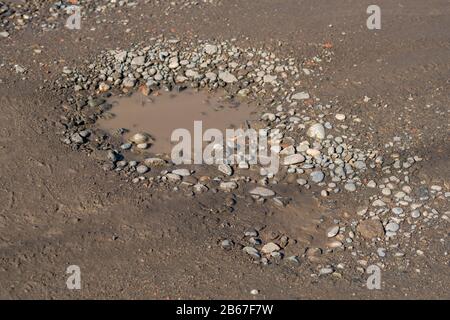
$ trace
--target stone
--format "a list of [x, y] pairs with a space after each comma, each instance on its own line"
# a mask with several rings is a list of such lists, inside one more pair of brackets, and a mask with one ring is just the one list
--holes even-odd
[[384, 236], [384, 231], [382, 223], [378, 220], [372, 219], [367, 219], [369, 220], [364, 220], [359, 223], [357, 227], [357, 231], [366, 239], [370, 240], [374, 238], [380, 238]]
[[310, 98], [310, 97], [309, 93], [305, 92], [300, 92], [298, 93], [297, 93], [293, 95], [292, 95], [291, 99], [296, 100], [305, 100]]
[[292, 263], [299, 264], [300, 264], [300, 260], [298, 256], [290, 256], [286, 258], [286, 260]]
[[276, 82], [277, 76], [269, 75], [265, 75], [263, 78], [263, 82], [265, 83], [276, 84]]
[[374, 180], [370, 180], [367, 184], [367, 187], [371, 188], [375, 188], [377, 185], [375, 181]]
[[131, 61], [131, 65], [141, 66], [145, 64], [145, 57], [143, 56], [139, 56], [132, 59], [134, 60]]
[[237, 79], [234, 75], [227, 71], [221, 71], [223, 72], [219, 72], [219, 79], [220, 79], [226, 83], [233, 83], [238, 81]]
[[203, 193], [208, 191], [208, 187], [202, 184], [198, 183], [197, 185], [196, 183], [193, 187], [195, 193]]
[[139, 165], [136, 169], [136, 171], [140, 174], [144, 174], [148, 172], [149, 170], [149, 168], [147, 166], [143, 165]]
[[101, 92], [105, 92], [109, 90], [110, 90], [110, 86], [106, 83], [103, 82], [99, 84], [99, 91]]
[[333, 226], [331, 226], [331, 227], [327, 229], [326, 233], [328, 238], [331, 238], [336, 236], [339, 232], [339, 226], [337, 225]]
[[144, 150], [148, 148], [149, 147], [148, 143], [140, 143], [139, 145], [138, 143], [136, 147], [139, 149]]
[[142, 144], [147, 142], [149, 138], [147, 134], [143, 133], [137, 133], [131, 137], [130, 140], [130, 141], [135, 143], [138, 144]]
[[321, 171], [312, 171], [310, 175], [311, 180], [316, 183], [319, 183], [323, 181], [325, 176], [323, 172]]
[[304, 162], [305, 161], [305, 157], [303, 155], [299, 154], [293, 154], [284, 158], [284, 160], [283, 164], [286, 165], [292, 165]]
[[228, 176], [231, 176], [233, 174], [233, 170], [230, 165], [225, 164], [221, 164], [218, 166], [218, 170]]
[[190, 172], [188, 169], [176, 169], [172, 171], [172, 173], [183, 177], [190, 176], [191, 173]]
[[79, 133], [75, 133], [71, 135], [70, 138], [71, 141], [77, 144], [82, 144], [86, 141], [85, 140]]
[[347, 191], [352, 192], [356, 191], [356, 186], [353, 182], [349, 182], [345, 184], [344, 187]]
[[399, 229], [400, 228], [398, 224], [394, 222], [389, 222], [386, 226], [386, 228], [385, 226], [386, 231], [393, 232], [397, 232]]
[[178, 175], [174, 173], [167, 173], [166, 176], [169, 181], [174, 182], [180, 181], [181, 179], [180, 175]]
[[386, 249], [384, 248], [378, 248], [377, 251], [378, 256], [381, 257], [385, 257], [386, 255]]
[[396, 208], [392, 208], [391, 210], [394, 214], [399, 215], [403, 213], [403, 209], [399, 207], [394, 207]]
[[261, 252], [265, 254], [269, 254], [275, 251], [279, 251], [280, 249], [280, 247], [276, 244], [272, 242], [266, 244], [262, 247]]
[[233, 241], [226, 239], [221, 242], [221, 247], [226, 250], [230, 250], [231, 249], [233, 245]]
[[386, 203], [379, 199], [378, 199], [374, 201], [373, 200], [372, 206], [379, 207], [387, 206], [386, 205]]
[[217, 53], [218, 49], [218, 47], [216, 45], [208, 44], [204, 47], [205, 52], [210, 55], [213, 55]]
[[343, 114], [336, 114], [335, 117], [337, 120], [342, 121], [346, 119], [346, 116]]
[[220, 184], [220, 188], [225, 191], [231, 191], [237, 188], [238, 188], [238, 186], [236, 182], [232, 181], [228, 182], [221, 182]]
[[313, 124], [307, 131], [307, 134], [309, 137], [321, 140], [325, 138], [325, 129], [323, 125], [319, 123], [315, 123], [317, 124]]
[[248, 254], [255, 258], [259, 259], [260, 257], [261, 259], [261, 256], [257, 249], [256, 249], [252, 247], [247, 246], [243, 248], [243, 251]]
[[191, 70], [190, 69], [185, 72], [186, 77], [190, 78], [194, 78], [194, 79], [199, 77], [199, 73], [197, 71]]
[[122, 86], [125, 88], [133, 88], [135, 86], [136, 80], [131, 78], [125, 78], [122, 83]]
[[331, 268], [321, 268], [319, 272], [320, 275], [327, 275], [333, 273], [333, 269]]
[[250, 189], [250, 194], [257, 195], [263, 197], [270, 197], [275, 195], [275, 192], [269, 189], [262, 187], [257, 187], [251, 190]]
[[132, 144], [130, 143], [125, 143], [123, 144], [119, 147], [123, 150], [128, 150], [132, 148]]
[[165, 160], [158, 158], [146, 158], [144, 161], [144, 163], [148, 166], [161, 166], [166, 164]]
[[421, 216], [419, 215], [421, 215], [419, 210], [415, 209], [417, 210], [413, 210], [411, 213], [411, 217], [413, 218], [417, 218]]
[[128, 54], [127, 51], [120, 51], [122, 52], [118, 52], [115, 56], [115, 59], [119, 62], [124, 62], [126, 59]]
[[113, 150], [109, 150], [107, 153], [107, 157], [110, 161], [115, 162], [119, 160], [120, 160], [120, 158], [119, 154], [118, 154], [114, 151]]

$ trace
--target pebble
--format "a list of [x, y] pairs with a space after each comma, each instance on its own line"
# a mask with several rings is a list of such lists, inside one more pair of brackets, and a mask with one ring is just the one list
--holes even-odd
[[144, 174], [148, 172], [149, 170], [149, 168], [147, 166], [143, 165], [139, 165], [138, 167], [137, 165], [136, 171], [140, 174]]
[[350, 182], [348, 184], [347, 182], [344, 186], [344, 187], [347, 191], [352, 192], [356, 191], [356, 185], [354, 183]]
[[339, 229], [340, 229], [338, 225], [334, 225], [336, 226], [330, 226], [332, 227], [328, 228], [326, 233], [328, 238], [330, 238], [334, 237], [339, 233]]
[[294, 155], [290, 155], [284, 158], [284, 165], [292, 165], [304, 162], [305, 161], [305, 157], [303, 155], [299, 154], [292, 154]]
[[85, 142], [84, 138], [78, 133], [73, 133], [75, 134], [72, 134], [70, 138], [72, 142], [79, 144], [81, 144]]
[[317, 123], [313, 125], [308, 129], [307, 134], [309, 137], [321, 140], [325, 138], [325, 129], [323, 125], [319, 123]]
[[148, 140], [148, 135], [143, 133], [137, 133], [131, 137], [130, 141], [131, 141], [137, 144], [142, 144], [147, 142]]
[[275, 195], [275, 192], [269, 189], [262, 187], [257, 187], [253, 189], [248, 193], [255, 195], [257, 195], [263, 197], [270, 197]]
[[386, 203], [379, 199], [375, 200], [372, 204], [372, 206], [379, 207], [387, 206], [386, 205]]
[[144, 161], [145, 164], [149, 166], [161, 166], [166, 164], [165, 160], [158, 158], [146, 158]]
[[130, 78], [127, 78], [123, 80], [122, 85], [125, 88], [132, 88], [134, 87], [136, 82], [135, 80]]
[[230, 165], [225, 164], [221, 164], [218, 166], [218, 170], [228, 176], [231, 176], [233, 174], [233, 170]]
[[387, 256], [386, 255], [386, 249], [384, 248], [378, 248], [377, 251], [378, 256], [383, 257]]
[[227, 72], [219, 72], [219, 79], [227, 83], [233, 83], [238, 81], [236, 77], [232, 74], [230, 72], [226, 71]]
[[172, 182], [176, 182], [181, 180], [181, 176], [177, 174], [173, 173], [167, 173], [166, 176], [168, 180]]
[[399, 207], [394, 207], [396, 208], [392, 208], [391, 210], [394, 214], [399, 215], [403, 213], [403, 209]]
[[419, 215], [421, 215], [419, 210], [413, 210], [411, 213], [411, 217], [413, 218], [417, 218], [421, 216]]
[[143, 150], [147, 149], [149, 146], [147, 143], [139, 143], [141, 144], [137, 144], [137, 148]]
[[232, 248], [233, 244], [234, 243], [230, 240], [226, 239], [221, 242], [221, 247], [224, 249], [228, 250]]
[[145, 57], [143, 56], [139, 56], [132, 59], [134, 60], [131, 61], [131, 65], [141, 66], [145, 64]]
[[243, 251], [248, 254], [255, 258], [259, 259], [260, 257], [261, 259], [261, 256], [257, 249], [256, 249], [252, 247], [247, 246], [243, 248]]
[[217, 53], [218, 49], [218, 47], [216, 45], [208, 44], [204, 47], [206, 53], [210, 55], [213, 55]]
[[323, 172], [321, 171], [312, 171], [310, 175], [311, 180], [316, 183], [319, 183], [323, 181], [325, 176]]
[[132, 148], [132, 144], [130, 143], [125, 143], [123, 144], [119, 147], [123, 150], [128, 150]]
[[371, 188], [375, 188], [377, 185], [375, 181], [374, 180], [370, 180], [367, 184], [367, 187]]
[[327, 275], [333, 273], [333, 269], [331, 268], [321, 268], [319, 272], [320, 275]]
[[342, 121], [346, 119], [346, 116], [343, 114], [336, 114], [335, 117], [337, 120]]
[[294, 255], [295, 256], [290, 256], [285, 259], [288, 261], [296, 264], [300, 264], [300, 260], [299, 257]]
[[296, 100], [305, 100], [310, 98], [310, 97], [309, 93], [305, 92], [300, 92], [298, 93], [297, 93], [293, 95], [292, 95], [291, 99]]
[[187, 169], [176, 169], [172, 171], [172, 173], [177, 175], [180, 176], [184, 177], [189, 176], [191, 175], [190, 171]]
[[385, 226], [386, 231], [395, 232], [397, 232], [399, 229], [400, 228], [398, 224], [394, 222], [389, 222], [386, 226], [386, 228]]
[[279, 251], [280, 249], [280, 247], [276, 244], [272, 242], [266, 244], [262, 247], [261, 252], [265, 254], [269, 254], [275, 251]]
[[237, 188], [238, 188], [238, 186], [236, 182], [232, 181], [230, 182], [221, 182], [220, 184], [220, 188], [225, 191], [231, 191]]

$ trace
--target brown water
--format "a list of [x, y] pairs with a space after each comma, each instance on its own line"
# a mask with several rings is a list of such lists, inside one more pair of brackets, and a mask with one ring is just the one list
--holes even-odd
[[225, 129], [245, 127], [245, 121], [255, 119], [255, 106], [236, 100], [224, 99], [222, 93], [212, 93], [187, 89], [178, 93], [165, 92], [150, 96], [146, 96], [139, 92], [127, 97], [112, 97], [108, 102], [113, 105], [110, 111], [114, 116], [108, 119], [100, 119], [97, 125], [111, 134], [121, 128], [129, 130], [124, 136], [125, 140], [140, 132], [149, 134], [153, 142], [148, 150], [153, 153], [163, 153], [170, 154], [173, 145], [170, 140], [172, 133], [175, 129], [182, 128], [189, 130], [194, 140], [194, 121], [202, 121], [203, 131], [212, 128], [220, 129], [225, 135]]

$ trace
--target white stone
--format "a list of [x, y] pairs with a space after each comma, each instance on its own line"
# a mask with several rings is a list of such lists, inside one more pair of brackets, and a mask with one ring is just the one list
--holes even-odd
[[186, 176], [190, 176], [190, 171], [187, 169], [176, 169], [172, 171], [172, 173], [183, 177]]
[[316, 123], [309, 128], [307, 132], [307, 135], [312, 138], [319, 139], [321, 140], [325, 138], [325, 129], [322, 124], [318, 123]]
[[302, 100], [309, 99], [310, 97], [309, 93], [305, 92], [301, 92], [294, 94], [291, 98], [294, 100]]
[[262, 187], [257, 187], [251, 190], [250, 189], [250, 194], [257, 195], [263, 197], [267, 197], [274, 196], [275, 194], [275, 192], [269, 189]]
[[227, 71], [223, 71], [225, 72], [219, 72], [219, 79], [227, 83], [233, 83], [238, 81], [236, 77], [234, 75]]
[[283, 164], [286, 165], [292, 165], [304, 162], [305, 161], [305, 157], [303, 155], [299, 154], [292, 154], [294, 155], [290, 155], [284, 158], [284, 160]]

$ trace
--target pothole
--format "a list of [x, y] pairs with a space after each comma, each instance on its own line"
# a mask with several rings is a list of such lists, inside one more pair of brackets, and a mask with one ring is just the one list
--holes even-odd
[[[111, 108], [108, 112], [103, 114], [101, 119], [97, 122], [98, 126], [113, 135], [119, 135], [122, 139], [122, 149], [133, 149], [140, 154], [147, 152], [154, 155], [159, 154], [170, 154], [174, 143], [171, 138], [174, 131], [178, 129], [185, 129], [190, 132], [191, 137], [195, 137], [194, 126], [194, 121], [201, 121], [203, 131], [210, 129], [217, 129], [224, 133], [227, 129], [244, 128], [249, 120], [255, 120], [257, 110], [254, 104], [249, 104], [242, 100], [227, 98], [223, 92], [208, 92], [204, 90], [185, 89], [177, 92], [158, 91], [150, 95], [146, 95], [139, 91], [127, 96], [109, 98], [107, 103], [111, 104]], [[140, 133], [148, 136], [148, 140], [140, 144], [131, 144], [133, 136]]]
[[[63, 71], [66, 78], [60, 85], [70, 90], [66, 108], [67, 115], [61, 122], [64, 142], [75, 149], [103, 153], [103, 169], [121, 173], [134, 183], [177, 191], [182, 190], [193, 197], [203, 193], [213, 196], [219, 192], [239, 195], [240, 199], [272, 208], [279, 216], [271, 221], [290, 235], [265, 238], [268, 243], [234, 239], [244, 246], [246, 252], [264, 264], [290, 254], [289, 261], [298, 261], [297, 256], [303, 257], [351, 251], [346, 263], [354, 264], [355, 256], [365, 265], [390, 255], [397, 257], [404, 257], [402, 245], [410, 245], [413, 234], [424, 226], [435, 226], [440, 214], [433, 206], [438, 200], [446, 203], [450, 195], [445, 186], [426, 186], [416, 179], [415, 165], [423, 160], [418, 154], [408, 154], [407, 144], [402, 145], [395, 139], [386, 144], [384, 149], [369, 145], [364, 137], [375, 133], [360, 117], [342, 113], [337, 101], [323, 102], [302, 88], [302, 78], [320, 72], [320, 63], [332, 55], [329, 51], [324, 50], [323, 55], [302, 61], [287, 57], [278, 57], [270, 51], [254, 48], [240, 48], [232, 41], [217, 43], [198, 41], [187, 43], [174, 39], [157, 38], [127, 50], [108, 50], [85, 69], [75, 70], [65, 67]], [[129, 158], [121, 146], [128, 136], [115, 138], [99, 129], [99, 124], [109, 131], [129, 125], [130, 133], [141, 129], [157, 135], [166, 127], [157, 121], [147, 128], [135, 121], [125, 122], [121, 114], [122, 106], [109, 107], [107, 99], [109, 95], [127, 94], [143, 90], [150, 94], [172, 90], [180, 86], [209, 91], [235, 98], [240, 97], [248, 104], [256, 103], [258, 114], [251, 126], [266, 129], [271, 144], [280, 158], [280, 170], [276, 174], [245, 162], [234, 165], [211, 166], [203, 173], [205, 166], [177, 166], [167, 157], [153, 157], [137, 161]], [[308, 197], [315, 196], [327, 204], [331, 217], [318, 213], [313, 216], [305, 215], [306, 223], [302, 219], [297, 196], [294, 191], [301, 190]], [[303, 250], [292, 249], [289, 236], [304, 238], [311, 234], [311, 241], [302, 245]], [[320, 274], [329, 274], [343, 268], [341, 264], [331, 263], [322, 267]], [[167, 152], [166, 131], [162, 138], [155, 137], [155, 149]], [[171, 93], [163, 93], [148, 109], [157, 108], [157, 103], [171, 100]], [[114, 119], [97, 121], [110, 113], [116, 113], [117, 124], [112, 125]], [[233, 247], [233, 242], [226, 238], [220, 243], [225, 250]], [[220, 119], [221, 126], [238, 125], [240, 121], [226, 121]], [[318, 239], [327, 243], [318, 248], [312, 248]], [[177, 104], [169, 103], [166, 108], [182, 108]], [[360, 251], [361, 247], [368, 249], [362, 260]], [[449, 220], [448, 208], [441, 219]], [[205, 106], [196, 104], [200, 115]], [[365, 96], [363, 103], [369, 104], [370, 99]], [[242, 115], [242, 119], [250, 117], [251, 113]], [[171, 120], [163, 122], [172, 126]]]

